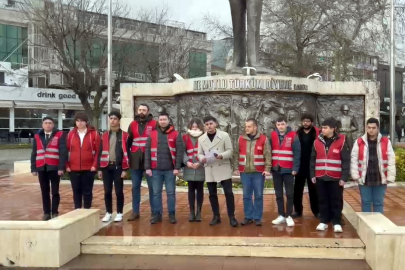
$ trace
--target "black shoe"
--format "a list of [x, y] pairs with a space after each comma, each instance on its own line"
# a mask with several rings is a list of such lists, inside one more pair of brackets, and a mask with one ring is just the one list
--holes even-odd
[[290, 216], [293, 218], [298, 218], [302, 217], [302, 212], [301, 214], [296, 212], [295, 212]]
[[221, 223], [221, 217], [218, 215], [214, 215], [214, 216], [211, 222], [210, 221], [210, 226], [213, 226], [218, 224]]
[[43, 221], [47, 221], [51, 219], [51, 215], [49, 214], [44, 214], [42, 219]]
[[196, 211], [195, 221], [197, 222], [201, 222], [202, 220], [201, 211], [201, 207], [197, 207], [197, 213]]
[[59, 217], [58, 216], [58, 214], [52, 214], [52, 219], [55, 218]]
[[230, 217], [230, 226], [233, 227], [239, 227], [239, 223], [236, 219], [235, 217]]
[[260, 220], [255, 220], [255, 225], [258, 226], [262, 226], [262, 221]]
[[171, 224], [176, 224], [177, 222], [176, 217], [175, 219], [175, 214], [170, 214], [169, 216], [169, 220]]
[[150, 221], [151, 224], [156, 224], [162, 222], [162, 215], [160, 214], [154, 214], [151, 220]]
[[253, 223], [253, 219], [249, 219], [245, 218], [241, 223], [242, 227], [243, 226]]
[[[128, 217], [127, 221], [133, 221], [140, 218], [140, 217], [139, 213], [130, 213], [132, 214]], [[152, 213], [151, 218], [153, 218], [153, 214]]]
[[190, 222], [194, 222], [196, 221], [196, 217], [194, 208], [190, 208], [189, 221]]

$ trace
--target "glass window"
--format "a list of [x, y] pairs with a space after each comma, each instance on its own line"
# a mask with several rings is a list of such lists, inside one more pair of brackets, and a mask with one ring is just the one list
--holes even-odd
[[10, 115], [9, 108], [0, 108], [0, 129], [9, 129], [9, 121]]
[[9, 119], [0, 119], [0, 129], [7, 129], [8, 131], [9, 127]]
[[20, 28], [15, 26], [9, 25], [6, 26], [7, 33], [7, 37], [10, 38], [18, 38], [18, 28]]
[[16, 48], [18, 44], [18, 40], [13, 38], [7, 38], [7, 52], [11, 52], [10, 53], [15, 49], [16, 49]]
[[16, 108], [15, 111], [15, 118], [22, 119], [30, 120], [31, 119], [38, 119], [43, 120], [41, 119], [47, 116], [54, 118], [54, 120], [58, 120], [58, 110], [54, 110], [36, 109], [30, 109]]
[[0, 37], [0, 52], [2, 52], [6, 53], [7, 51], [7, 45], [6, 38], [4, 37]]
[[7, 120], [10, 116], [10, 112], [9, 108], [0, 108], [0, 119], [3, 118], [7, 118]]
[[28, 28], [22, 28], [21, 33], [21, 37], [23, 41], [27, 39], [28, 37]]
[[5, 37], [6, 35], [6, 25], [2, 24], [0, 24], [0, 37]]

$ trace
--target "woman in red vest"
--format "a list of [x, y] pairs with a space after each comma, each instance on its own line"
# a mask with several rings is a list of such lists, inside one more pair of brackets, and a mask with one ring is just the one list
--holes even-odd
[[[187, 165], [184, 168], [183, 176], [183, 180], [188, 181], [188, 196], [190, 211], [189, 221], [192, 222], [196, 221], [201, 223], [201, 210], [203, 202], [204, 196], [204, 192], [205, 170], [203, 164], [198, 159], [198, 139], [204, 132], [204, 126], [202, 120], [199, 118], [194, 118], [187, 124], [187, 134], [183, 135], [183, 139], [185, 147], [184, 158], [183, 162]], [[195, 199], [197, 202], [197, 208], [195, 211]]]
[[100, 144], [101, 138], [97, 131], [92, 127], [88, 125], [88, 116], [83, 112], [78, 112], [74, 118], [75, 126], [73, 130], [69, 132], [67, 142], [69, 157], [68, 161], [66, 165], [66, 169], [69, 173], [72, 187], [75, 209], [81, 209], [83, 204], [85, 209], [91, 208], [93, 195], [92, 192], [95, 174], [97, 170], [98, 157], [100, 149]]

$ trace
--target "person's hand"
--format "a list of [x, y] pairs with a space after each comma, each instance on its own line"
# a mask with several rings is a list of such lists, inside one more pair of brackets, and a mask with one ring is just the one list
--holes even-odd
[[343, 187], [345, 185], [345, 181], [341, 180], [339, 181], [339, 185]]
[[239, 170], [235, 170], [234, 173], [236, 175], [240, 175], [240, 171]]
[[218, 155], [214, 158], [219, 159], [223, 159], [222, 155]]
[[265, 176], [270, 176], [270, 172], [266, 171], [265, 171], [261, 174]]
[[202, 165], [198, 162], [196, 163], [194, 163], [193, 166], [194, 169], [196, 170]]
[[98, 171], [98, 178], [102, 179], [103, 177], [102, 176], [102, 172], [100, 171]]
[[63, 176], [64, 172], [63, 170], [58, 170], [58, 174], [59, 176]]
[[96, 171], [96, 168], [95, 167], [91, 167], [91, 171], [94, 172]]
[[146, 170], [146, 174], [151, 177], [152, 177], [152, 170], [148, 169], [150, 170]]
[[203, 163], [207, 163], [207, 159], [205, 158], [206, 157], [202, 158], [201, 162]]
[[121, 176], [121, 178], [125, 178], [127, 174], [126, 171], [122, 171]]
[[33, 177], [34, 176], [37, 176], [39, 174], [36, 172], [32, 172]]
[[194, 169], [193, 163], [189, 162], [187, 162], [187, 167], [190, 168]]
[[316, 181], [316, 177], [314, 177], [311, 179], [312, 183], [314, 183], [315, 185]]
[[297, 175], [297, 172], [296, 171], [292, 171], [292, 175], [295, 175], [293, 176]]
[[179, 170], [175, 169], [173, 170], [173, 174], [177, 176], [179, 174]]
[[66, 169], [67, 172], [71, 172], [71, 169], [69, 168]]

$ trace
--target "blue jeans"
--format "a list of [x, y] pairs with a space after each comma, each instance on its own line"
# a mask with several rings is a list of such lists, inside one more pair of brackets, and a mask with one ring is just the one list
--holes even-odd
[[[132, 184], [132, 201], [133, 213], [135, 213], [139, 214], [140, 212], [141, 186], [142, 179], [144, 171], [145, 170], [138, 170], [130, 169]], [[149, 192], [149, 201], [152, 213], [154, 212], [153, 199], [153, 190], [151, 181], [151, 177], [145, 174], [148, 186]]]
[[173, 170], [152, 170], [152, 182], [154, 198], [153, 199], [154, 209], [155, 207], [154, 213], [158, 214], [163, 212], [162, 199], [163, 184], [165, 184], [167, 199], [167, 205], [169, 214], [174, 214], [176, 205], [176, 196], [175, 192], [176, 188], [176, 178], [174, 174], [173, 175]]
[[[262, 219], [263, 211], [263, 194], [265, 177], [261, 173], [257, 172], [257, 173], [240, 173], [243, 189], [243, 196], [244, 212], [245, 218], [249, 219], [260, 220]], [[252, 196], [254, 193], [254, 201], [253, 203]]]
[[[359, 186], [361, 197], [362, 212], [372, 212], [376, 212], [383, 213], [384, 209], [384, 199], [387, 186], [387, 185], [372, 186], [360, 185]], [[373, 207], [373, 211], [372, 210], [372, 205]]]

